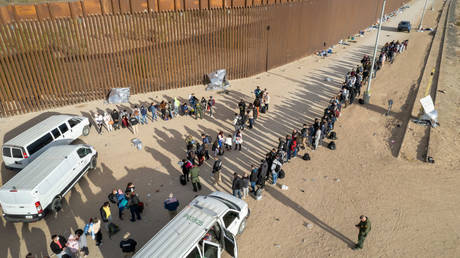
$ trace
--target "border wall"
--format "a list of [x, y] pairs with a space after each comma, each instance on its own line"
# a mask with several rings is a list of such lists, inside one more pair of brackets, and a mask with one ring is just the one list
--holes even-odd
[[[5, 19], [5, 13], [1, 14], [3, 23], [0, 28], [0, 117], [8, 116], [105, 98], [112, 87], [131, 87], [131, 93], [136, 94], [201, 84], [204, 75], [214, 70], [224, 68], [228, 70], [228, 79], [234, 79], [248, 77], [296, 60], [333, 44], [376, 22], [381, 9], [381, 1], [361, 0], [307, 0], [303, 1], [279, 3], [263, 6], [180, 10], [176, 11], [153, 11], [105, 12], [89, 15], [84, 12], [66, 17], [33, 17], [29, 19]], [[387, 4], [388, 13], [400, 7], [405, 0], [390, 0]]]

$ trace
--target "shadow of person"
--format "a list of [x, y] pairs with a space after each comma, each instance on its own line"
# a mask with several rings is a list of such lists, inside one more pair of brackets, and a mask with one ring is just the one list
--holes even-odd
[[328, 225], [324, 222], [298, 204], [292, 200], [275, 188], [266, 188], [266, 191], [274, 198], [285, 205], [297, 212], [304, 217], [324, 230], [337, 238], [341, 240], [351, 248], [355, 246], [355, 242], [350, 239], [344, 235]]
[[0, 257], [20, 257], [20, 239], [18, 235], [17, 230], [13, 223], [7, 222], [6, 222], [2, 219], [3, 221], [0, 222], [0, 232], [6, 235], [3, 235], [1, 239], [2, 243], [0, 249]]
[[[29, 252], [33, 254], [37, 257], [44, 257], [48, 255], [48, 251], [47, 240], [44, 232], [40, 229], [36, 227], [32, 227], [32, 224], [27, 223], [23, 223], [22, 226], [22, 237], [26, 246], [26, 252]], [[3, 256], [1, 257], [5, 257], [7, 256]]]

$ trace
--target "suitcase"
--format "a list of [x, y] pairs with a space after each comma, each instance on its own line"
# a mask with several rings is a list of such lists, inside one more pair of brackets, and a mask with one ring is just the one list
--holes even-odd
[[139, 202], [138, 205], [138, 209], [140, 213], [142, 213], [144, 209], [144, 203], [143, 202]]
[[307, 153], [305, 153], [302, 158], [303, 160], [308, 161], [311, 159], [309, 154]]
[[328, 144], [328, 148], [331, 150], [335, 150], [336, 149], [336, 145], [334, 141], [332, 141]]
[[116, 234], [116, 233], [120, 231], [119, 225], [118, 227], [117, 225], [113, 223], [109, 223], [108, 228], [109, 234], [109, 238], [112, 238], [110, 237]]
[[187, 181], [186, 183], [186, 179], [184, 175], [180, 175], [180, 182], [182, 185], [186, 185]]
[[285, 178], [285, 174], [284, 170], [281, 169], [278, 173], [278, 178], [281, 179]]

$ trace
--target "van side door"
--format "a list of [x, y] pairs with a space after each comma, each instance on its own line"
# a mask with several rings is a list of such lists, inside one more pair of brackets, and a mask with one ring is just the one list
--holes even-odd
[[71, 118], [67, 121], [70, 128], [70, 136], [72, 139], [76, 139], [81, 136], [83, 129], [83, 127], [80, 119], [76, 118]]
[[215, 243], [210, 241], [204, 240], [202, 243], [202, 249], [203, 257], [206, 258], [220, 258], [221, 256], [221, 251], [222, 253], [221, 246], [217, 243]]
[[224, 229], [224, 248], [232, 257], [236, 258], [238, 257], [238, 253], [236, 240], [233, 234], [227, 230]]
[[86, 147], [82, 147], [77, 150], [78, 158], [79, 158], [77, 167], [78, 171], [76, 172], [79, 172], [86, 168], [86, 166], [89, 166], [92, 156], [93, 156], [92, 153], [91, 149]]
[[62, 139], [69, 143], [73, 141], [72, 137], [71, 136], [71, 131], [70, 131], [68, 126], [66, 122], [65, 122], [58, 126], [62, 136], [63, 137], [59, 139]]
[[240, 222], [239, 214], [241, 214], [238, 211], [230, 209], [231, 210], [228, 210], [222, 218], [223, 223], [226, 229], [235, 235], [239, 234], [238, 233]]

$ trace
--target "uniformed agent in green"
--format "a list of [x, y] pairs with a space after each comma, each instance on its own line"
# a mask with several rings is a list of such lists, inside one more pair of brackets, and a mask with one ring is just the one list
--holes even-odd
[[360, 229], [359, 230], [358, 238], [358, 242], [353, 249], [362, 249], [364, 241], [368, 234], [371, 230], [371, 223], [367, 217], [363, 215], [361, 215], [360, 218], [360, 222], [356, 225], [355, 226]]

